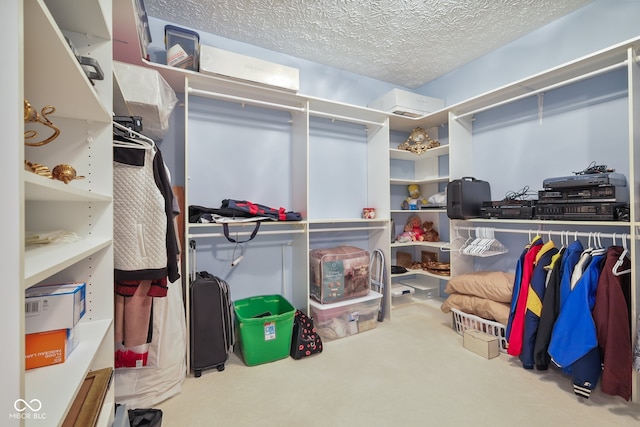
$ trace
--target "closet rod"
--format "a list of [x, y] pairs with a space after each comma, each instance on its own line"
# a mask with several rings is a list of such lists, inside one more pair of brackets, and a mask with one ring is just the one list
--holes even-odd
[[[297, 234], [304, 233], [305, 230], [301, 229], [297, 229], [293, 230], [263, 231], [258, 232], [257, 236], [270, 235], [293, 234]], [[189, 238], [201, 238], [222, 237], [226, 236], [222, 233], [213, 233], [191, 234], [191, 233], [186, 236]], [[238, 236], [244, 236], [251, 235], [251, 232], [240, 232], [230, 231], [229, 235]]]
[[309, 232], [329, 232], [350, 231], [362, 231], [379, 230], [383, 230], [387, 228], [383, 226], [377, 226], [375, 227], [358, 227], [336, 228], [331, 228], [313, 229], [309, 229]]
[[[614, 233], [584, 232], [574, 232], [565, 230], [565, 231], [531, 229], [530, 230], [499, 228], [489, 227], [456, 227], [456, 230], [467, 230], [474, 231], [479, 228], [484, 228], [492, 230], [496, 232], [500, 232], [522, 234], [529, 234], [550, 235], [548, 234], [559, 236], [566, 234], [570, 237], [575, 236], [583, 237], [598, 236], [602, 238], [608, 238], [613, 239]], [[630, 233], [615, 233], [617, 239], [625, 235], [627, 239], [631, 239]]]
[[529, 92], [500, 101], [456, 116], [456, 118], [463, 118], [472, 115], [503, 105], [519, 100], [548, 91], [590, 78], [622, 67], [627, 65], [628, 61], [624, 59], [624, 61], [578, 76]]
[[232, 101], [267, 107], [281, 110], [290, 111], [305, 112], [304, 108], [275, 103], [231, 95], [229, 95], [192, 88], [188, 88], [189, 94], [193, 94], [199, 96]]
[[313, 110], [309, 110], [309, 115], [320, 117], [334, 119], [342, 121], [354, 123], [358, 124], [369, 125], [380, 127], [382, 127], [383, 123], [360, 119], [338, 115], [335, 114], [322, 112]]

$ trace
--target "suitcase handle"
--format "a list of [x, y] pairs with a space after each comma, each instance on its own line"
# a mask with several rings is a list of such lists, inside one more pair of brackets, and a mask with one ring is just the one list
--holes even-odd
[[191, 265], [189, 266], [190, 280], [194, 281], [196, 277], [196, 242], [193, 238], [189, 242], [189, 247], [191, 251]]

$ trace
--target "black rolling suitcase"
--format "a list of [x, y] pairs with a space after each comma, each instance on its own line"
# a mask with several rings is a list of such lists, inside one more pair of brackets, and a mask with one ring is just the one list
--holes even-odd
[[[189, 290], [190, 294], [190, 361], [195, 377], [200, 377], [203, 370], [215, 368], [219, 371], [223, 371], [229, 355], [233, 350], [234, 339], [233, 304], [230, 297], [229, 285], [223, 280], [205, 271], [192, 272]], [[191, 248], [195, 250], [195, 243], [191, 242]]]
[[451, 219], [461, 219], [478, 218], [482, 217], [481, 210], [484, 201], [491, 201], [491, 195], [490, 186], [487, 181], [478, 180], [472, 177], [464, 177], [460, 179], [453, 180], [447, 184], [447, 216]]

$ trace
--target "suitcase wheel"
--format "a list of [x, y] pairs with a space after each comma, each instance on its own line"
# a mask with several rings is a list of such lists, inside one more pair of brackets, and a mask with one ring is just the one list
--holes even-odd
[[197, 378], [201, 377], [202, 373], [202, 371], [200, 370], [195, 370], [194, 372], [194, 376]]
[[222, 365], [219, 365], [216, 367], [218, 372], [224, 371], [225, 367], [224, 364], [220, 364]]

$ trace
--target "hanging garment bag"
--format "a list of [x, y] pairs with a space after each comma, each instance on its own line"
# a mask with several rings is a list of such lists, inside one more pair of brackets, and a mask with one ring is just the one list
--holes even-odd
[[189, 289], [190, 295], [190, 325], [189, 329], [190, 343], [190, 361], [195, 377], [200, 377], [203, 370], [215, 368], [219, 371], [223, 371], [229, 355], [233, 350], [234, 339], [233, 320], [233, 307], [231, 299], [229, 285], [223, 280], [205, 271], [195, 272], [195, 241], [191, 240], [190, 247], [193, 252], [193, 267]]

